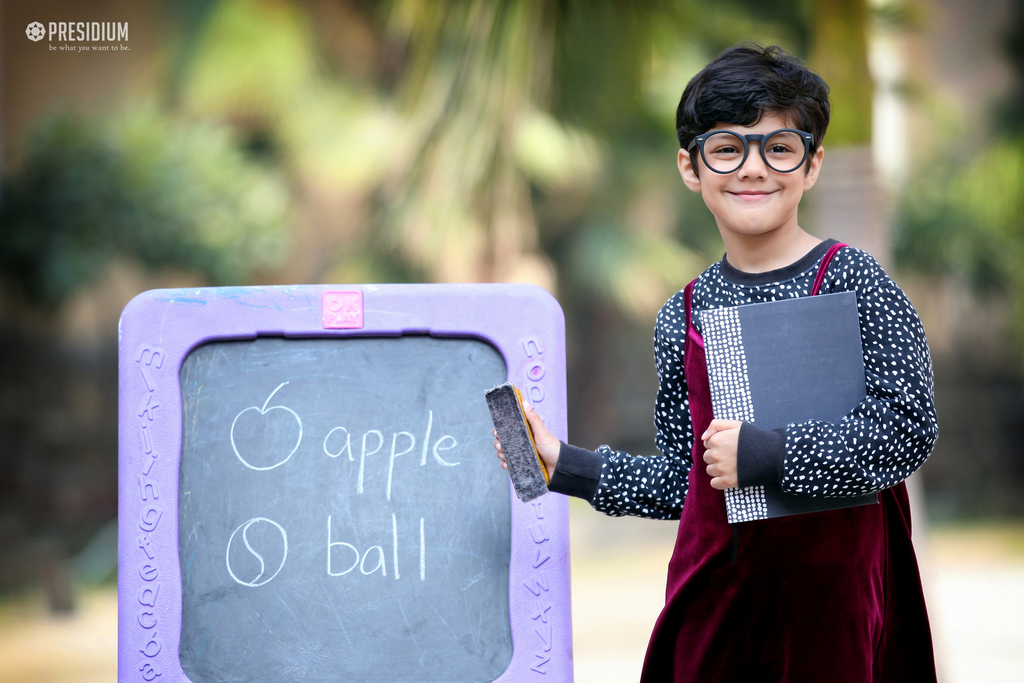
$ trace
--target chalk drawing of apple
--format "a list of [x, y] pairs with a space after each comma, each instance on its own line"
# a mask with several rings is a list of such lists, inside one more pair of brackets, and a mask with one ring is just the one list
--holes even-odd
[[[302, 421], [294, 410], [283, 405], [269, 406], [271, 399], [283, 387], [290, 382], [286, 381], [277, 387], [268, 397], [262, 407], [252, 406], [241, 411], [235, 418], [231, 426], [230, 439], [235, 454], [246, 467], [254, 470], [263, 471], [273, 469], [287, 462], [298, 448], [302, 437]], [[284, 455], [293, 439], [295, 443], [288, 452]]]

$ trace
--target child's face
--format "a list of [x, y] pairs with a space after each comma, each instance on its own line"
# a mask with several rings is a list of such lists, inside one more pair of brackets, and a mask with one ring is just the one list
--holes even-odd
[[[735, 172], [724, 175], [716, 173], [707, 168], [698, 153], [696, 169], [692, 166], [690, 156], [686, 150], [679, 150], [678, 165], [683, 179], [688, 188], [701, 194], [706, 204], [715, 217], [724, 240], [728, 241], [730, 236], [784, 234], [797, 229], [797, 209], [803, 193], [814, 185], [819, 173], [824, 151], [820, 146], [810, 158], [810, 163], [792, 173], [778, 173], [767, 167], [757, 148], [758, 142], [750, 142], [751, 149], [743, 165]], [[793, 126], [787, 119], [777, 114], [766, 113], [756, 125], [719, 124], [710, 130], [729, 130], [742, 134], [762, 134]]]

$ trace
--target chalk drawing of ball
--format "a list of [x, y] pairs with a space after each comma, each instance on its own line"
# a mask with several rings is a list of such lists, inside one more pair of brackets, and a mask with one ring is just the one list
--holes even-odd
[[[247, 521], [236, 529], [229, 538], [225, 555], [227, 570], [232, 579], [243, 586], [254, 587], [262, 586], [275, 578], [284, 566], [288, 551], [287, 534], [281, 525], [267, 518], [259, 517]], [[279, 556], [281, 561], [268, 577], [267, 573]], [[236, 543], [239, 530], [242, 543]], [[266, 560], [271, 560], [271, 567], [268, 568]]]
[[281, 466], [289, 460], [298, 448], [302, 438], [302, 421], [293, 409], [280, 405], [268, 406], [274, 395], [289, 382], [284, 382], [270, 394], [262, 407], [252, 406], [241, 411], [232, 422], [230, 437], [232, 447], [236, 456], [248, 468], [259, 471], [269, 470]]

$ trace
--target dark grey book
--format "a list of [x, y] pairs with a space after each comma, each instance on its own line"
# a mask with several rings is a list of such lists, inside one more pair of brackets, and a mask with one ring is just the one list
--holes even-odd
[[[867, 396], [856, 296], [852, 291], [708, 310], [700, 314], [715, 419], [742, 420], [770, 430], [812, 420], [838, 423]], [[815, 497], [783, 493], [778, 483], [729, 489], [724, 492], [729, 523], [851, 507], [877, 503], [877, 493], [856, 497]]]

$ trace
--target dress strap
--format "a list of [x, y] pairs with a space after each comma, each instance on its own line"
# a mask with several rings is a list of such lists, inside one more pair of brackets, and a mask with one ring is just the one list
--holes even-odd
[[[849, 246], [844, 243], [838, 243], [831, 246], [827, 251], [821, 261], [811, 292], [811, 296], [817, 295], [823, 282], [827, 270], [832, 259], [840, 249]], [[689, 299], [687, 299], [687, 311], [689, 311]]]
[[696, 279], [693, 279], [684, 289], [684, 301], [686, 324], [687, 334], [691, 327], [692, 294]]

